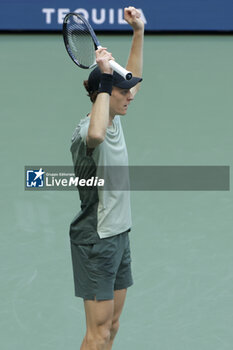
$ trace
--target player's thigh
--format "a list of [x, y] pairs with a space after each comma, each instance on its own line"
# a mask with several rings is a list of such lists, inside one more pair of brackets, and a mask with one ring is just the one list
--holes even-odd
[[105, 327], [110, 328], [111, 326], [114, 313], [114, 300], [105, 300], [101, 301], [95, 300], [84, 300], [84, 304], [86, 316], [87, 329], [94, 331], [100, 327], [102, 326]]

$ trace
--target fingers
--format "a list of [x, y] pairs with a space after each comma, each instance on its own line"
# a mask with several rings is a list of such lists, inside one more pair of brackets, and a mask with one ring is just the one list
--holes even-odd
[[126, 7], [124, 10], [124, 19], [129, 23], [127, 24], [131, 25], [134, 30], [144, 30], [144, 23], [141, 17], [141, 12], [137, 9], [135, 7], [129, 6], [131, 7]]
[[99, 67], [103, 74], [104, 73], [112, 74], [112, 70], [109, 63], [110, 60], [114, 60], [113, 56], [112, 58], [112, 53], [107, 51], [107, 49], [108, 48], [102, 47], [97, 50], [96, 51], [96, 61]]
[[112, 53], [107, 51], [107, 48], [102, 47], [97, 50], [96, 51], [96, 59], [97, 63], [103, 61], [115, 60], [114, 59], [112, 56]]
[[131, 7], [127, 7], [124, 9], [124, 13], [126, 17], [131, 17], [132, 19], [136, 18], [140, 18], [141, 16], [141, 14], [139, 10], [138, 11], [135, 7], [129, 6]]

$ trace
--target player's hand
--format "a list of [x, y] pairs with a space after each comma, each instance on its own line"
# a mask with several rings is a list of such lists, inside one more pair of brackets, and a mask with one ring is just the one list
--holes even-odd
[[131, 25], [134, 30], [143, 30], [144, 28], [144, 23], [141, 18], [141, 14], [139, 10], [138, 11], [135, 7], [129, 6], [131, 7], [126, 7], [124, 10], [124, 18], [126, 22], [130, 25]]
[[108, 49], [103, 47], [96, 50], [96, 61], [102, 73], [113, 74], [113, 71], [109, 63], [110, 60], [114, 60], [113, 56], [112, 58], [112, 53], [111, 53], [106, 50]]

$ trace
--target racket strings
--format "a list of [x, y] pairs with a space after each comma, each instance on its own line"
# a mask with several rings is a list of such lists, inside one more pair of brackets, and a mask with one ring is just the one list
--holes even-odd
[[88, 28], [84, 22], [80, 18], [79, 20], [75, 15], [70, 16], [65, 28], [65, 34], [68, 46], [69, 53], [79, 66], [82, 66], [82, 68], [89, 68], [95, 65], [95, 46], [91, 35]]

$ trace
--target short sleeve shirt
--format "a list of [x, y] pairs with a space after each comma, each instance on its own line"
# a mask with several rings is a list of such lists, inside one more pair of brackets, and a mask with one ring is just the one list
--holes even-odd
[[[89, 244], [96, 241], [97, 233], [100, 238], [107, 238], [121, 233], [130, 230], [132, 224], [131, 219], [130, 194], [128, 185], [128, 190], [120, 190], [111, 187], [107, 191], [99, 189], [98, 186], [89, 190], [85, 190], [79, 189], [81, 204], [81, 210], [76, 216], [72, 222], [70, 228], [70, 236], [72, 241], [78, 244], [83, 243]], [[128, 155], [120, 118], [119, 116], [115, 116], [111, 126], [107, 128], [104, 141], [95, 148], [91, 154], [87, 152], [86, 141], [90, 119], [88, 116], [81, 120], [73, 135], [71, 149], [74, 166], [78, 168], [78, 176], [83, 177], [91, 177], [89, 176], [100, 177], [109, 168], [118, 170], [120, 166], [127, 169], [128, 165]], [[124, 172], [124, 176], [119, 179], [129, 185], [128, 172]]]

